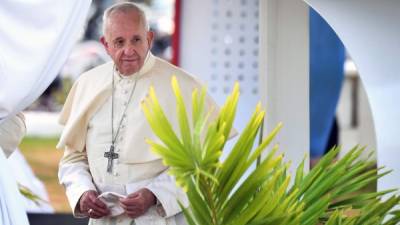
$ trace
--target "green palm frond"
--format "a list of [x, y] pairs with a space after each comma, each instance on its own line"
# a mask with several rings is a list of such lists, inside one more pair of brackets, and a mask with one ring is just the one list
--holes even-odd
[[19, 183], [17, 183], [19, 190], [19, 191], [21, 194], [23, 196], [33, 202], [37, 205], [39, 206], [41, 202], [44, 203], [48, 203], [48, 202], [32, 192], [29, 188]]
[[[388, 173], [381, 168], [371, 169], [372, 162], [357, 160], [365, 148], [356, 146], [341, 159], [336, 161], [340, 148], [334, 148], [308, 173], [304, 173], [304, 160], [298, 167], [293, 180], [288, 172], [289, 164], [283, 161], [283, 155], [277, 153], [278, 145], [270, 146], [274, 138], [282, 127], [281, 123], [260, 143], [256, 143], [257, 134], [263, 122], [265, 112], [257, 105], [247, 124], [224, 161], [221, 160], [222, 151], [231, 133], [239, 96], [239, 86], [236, 82], [233, 90], [220, 110], [217, 119], [210, 120], [213, 109], [205, 108], [206, 88], [193, 91], [190, 105], [184, 99], [177, 79], [173, 76], [171, 85], [176, 98], [176, 105], [179, 130], [173, 130], [158, 101], [154, 89], [150, 88], [149, 96], [142, 102], [142, 109], [151, 127], [162, 143], [157, 143], [151, 140], [146, 140], [154, 153], [160, 155], [179, 185], [186, 191], [191, 207], [183, 210], [188, 223], [192, 225], [311, 225], [319, 224], [334, 225], [364, 225], [368, 224], [381, 225], [394, 225], [400, 221], [400, 212], [393, 209], [400, 204], [400, 198], [396, 196], [380, 200], [395, 190], [376, 192], [363, 192], [359, 195], [361, 189]], [[256, 168], [252, 167], [266, 149], [271, 149]], [[190, 119], [188, 113], [188, 106], [191, 107], [192, 114]], [[382, 220], [389, 214], [393, 216], [387, 220]]]

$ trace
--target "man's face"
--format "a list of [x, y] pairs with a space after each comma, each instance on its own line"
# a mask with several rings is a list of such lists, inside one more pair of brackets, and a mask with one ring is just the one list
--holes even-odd
[[124, 75], [130, 75], [140, 70], [144, 63], [147, 53], [150, 48], [153, 37], [153, 33], [146, 30], [141, 21], [138, 13], [133, 11], [129, 12], [115, 12], [110, 15], [104, 37], [101, 37], [100, 41], [104, 46], [107, 52], [111, 57], [115, 63], [119, 72]]

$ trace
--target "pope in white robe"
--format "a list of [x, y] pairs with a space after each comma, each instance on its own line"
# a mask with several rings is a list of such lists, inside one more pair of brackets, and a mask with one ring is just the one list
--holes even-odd
[[[66, 149], [60, 163], [59, 172], [60, 183], [65, 187], [70, 205], [76, 217], [91, 217], [89, 224], [108, 224], [165, 225], [186, 224], [178, 200], [187, 208], [189, 203], [184, 192], [176, 186], [175, 180], [166, 173], [168, 169], [162, 162], [161, 158], [151, 152], [149, 147], [145, 142], [145, 138], [158, 140], [152, 131], [140, 107], [141, 101], [147, 96], [150, 85], [154, 87], [166, 115], [174, 127], [178, 128], [175, 99], [171, 86], [171, 76], [176, 76], [180, 84], [186, 105], [190, 105], [192, 92], [195, 88], [200, 89], [201, 85], [197, 80], [182, 70], [152, 55], [149, 51], [153, 35], [148, 28], [143, 12], [132, 3], [120, 3], [106, 10], [104, 18], [104, 36], [100, 39], [113, 61], [99, 66], [81, 75], [72, 88], [61, 113], [60, 122], [65, 126], [57, 147]], [[217, 109], [215, 102], [207, 95], [206, 107]], [[191, 110], [189, 106], [187, 111], [191, 116]], [[114, 151], [109, 151], [112, 144]]]

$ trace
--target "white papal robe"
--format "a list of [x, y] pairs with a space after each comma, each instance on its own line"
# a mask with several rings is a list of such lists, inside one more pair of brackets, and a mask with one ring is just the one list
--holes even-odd
[[[166, 173], [167, 169], [158, 155], [153, 154], [145, 142], [145, 137], [157, 141], [158, 139], [153, 133], [140, 107], [140, 103], [147, 96], [150, 85], [154, 86], [161, 105], [176, 131], [178, 127], [175, 98], [171, 86], [171, 79], [174, 74], [178, 78], [187, 107], [188, 115], [191, 115], [191, 99], [192, 91], [196, 88], [201, 89], [201, 84], [194, 78], [182, 70], [156, 57], [149, 53], [144, 65], [138, 73], [124, 77], [115, 70], [112, 62], [106, 63], [83, 74], [76, 82], [70, 92], [62, 111], [60, 121], [65, 126], [57, 148], [65, 148], [65, 153], [60, 163], [59, 174], [60, 183], [65, 186], [68, 199], [75, 216], [84, 216], [79, 210], [78, 202], [81, 195], [88, 190], [96, 190], [100, 193], [107, 191], [111, 191], [126, 195], [142, 188], [147, 188], [156, 196], [159, 204], [150, 208], [146, 214], [135, 220], [136, 225], [167, 224], [185, 224], [177, 198], [187, 207], [189, 203], [184, 192], [176, 186], [174, 179]], [[115, 151], [119, 154], [119, 158], [113, 160], [112, 173], [106, 172], [108, 160], [103, 153], [109, 150], [111, 143], [111, 89], [113, 75], [115, 84], [114, 105], [114, 117], [113, 124], [115, 133], [121, 118], [123, 118], [116, 144]], [[90, 224], [133, 224], [131, 219], [124, 215], [94, 220], [90, 220]], [[206, 101], [206, 107], [215, 109], [212, 117], [216, 117], [217, 105], [208, 95]], [[135, 82], [137, 78], [137, 83], [132, 98], [128, 99]], [[127, 107], [126, 114], [122, 115], [126, 105]]]

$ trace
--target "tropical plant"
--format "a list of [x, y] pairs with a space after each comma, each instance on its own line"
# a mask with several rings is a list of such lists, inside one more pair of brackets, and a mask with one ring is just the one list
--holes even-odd
[[[317, 224], [340, 225], [394, 225], [400, 221], [400, 211], [393, 210], [400, 203], [400, 197], [394, 196], [382, 200], [385, 195], [395, 190], [376, 192], [359, 192], [362, 188], [388, 173], [380, 168], [371, 170], [372, 162], [357, 160], [364, 149], [356, 146], [340, 160], [335, 160], [340, 148], [333, 149], [308, 173], [304, 173], [304, 160], [298, 168], [293, 179], [288, 172], [289, 164], [283, 161], [283, 154], [277, 154], [278, 145], [274, 145], [254, 170], [250, 168], [271, 143], [283, 124], [279, 124], [259, 145], [254, 144], [265, 114], [260, 105], [257, 106], [248, 123], [225, 160], [221, 160], [221, 155], [230, 133], [235, 116], [239, 94], [239, 85], [236, 83], [231, 94], [221, 109], [217, 119], [209, 121], [210, 111], [204, 107], [206, 89], [194, 90], [192, 97], [192, 123], [190, 124], [180, 87], [175, 77], [172, 77], [172, 87], [176, 97], [178, 118], [180, 131], [174, 131], [158, 101], [154, 89], [150, 87], [150, 94], [142, 104], [142, 108], [152, 129], [162, 142], [162, 145], [152, 140], [147, 140], [154, 152], [162, 157], [164, 163], [170, 167], [170, 174], [176, 178], [177, 184], [186, 191], [190, 204], [190, 209], [183, 209], [187, 222], [191, 225], [256, 225], [260, 224], [271, 225], [313, 225]], [[384, 221], [388, 214], [392, 215], [388, 220]], [[247, 177], [246, 171], [251, 171]]]

